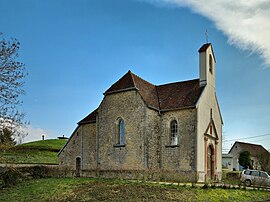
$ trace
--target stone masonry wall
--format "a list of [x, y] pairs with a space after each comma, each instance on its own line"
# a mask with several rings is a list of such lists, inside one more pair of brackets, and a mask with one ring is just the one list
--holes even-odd
[[146, 138], [147, 158], [147, 168], [151, 170], [155, 170], [159, 168], [159, 164], [160, 138], [159, 130], [160, 124], [160, 117], [157, 111], [147, 108], [147, 114], [146, 134]]
[[81, 126], [82, 128], [82, 135], [83, 133], [82, 140], [82, 168], [83, 170], [88, 169], [95, 169], [97, 168], [96, 157], [96, 124], [94, 123], [90, 123], [92, 124], [85, 124]]
[[[133, 90], [129, 91], [106, 95], [99, 107], [97, 119], [97, 123], [86, 124], [82, 125], [75, 130], [67, 145], [59, 156], [59, 161], [61, 165], [68, 166], [75, 170], [76, 157], [81, 157], [82, 163], [82, 176], [95, 176], [103, 173], [104, 177], [115, 176], [115, 174], [127, 172], [127, 176], [131, 176], [135, 178], [144, 176], [143, 173], [159, 172], [158, 176], [162, 178], [161, 173], [168, 174], [166, 178], [170, 179], [181, 176], [183, 171], [187, 175], [194, 176], [195, 169], [196, 123], [196, 109], [188, 109], [165, 112], [161, 115], [156, 111], [148, 108], [137, 91]], [[124, 119], [125, 126], [125, 145], [120, 146], [115, 144], [115, 137], [117, 129], [117, 122], [120, 118]], [[178, 141], [179, 143], [177, 147], [170, 147], [169, 143], [170, 121], [174, 119], [178, 122]], [[162, 132], [160, 135], [160, 125], [162, 123]], [[149, 179], [154, 176], [151, 173]]]
[[[186, 109], [182, 110], [165, 112], [163, 115], [162, 128], [162, 169], [168, 170], [189, 171], [195, 171], [195, 162], [196, 156], [195, 158], [196, 152], [195, 154], [196, 146], [196, 109]], [[178, 146], [170, 146], [170, 122], [175, 119], [178, 124]]]
[[80, 157], [82, 162], [82, 166], [81, 169], [96, 169], [96, 140], [95, 136], [96, 130], [96, 125], [95, 123], [91, 123], [89, 124], [85, 124], [80, 126], [76, 129], [75, 130], [69, 140], [66, 146], [60, 154], [59, 157], [59, 163], [61, 166], [65, 166], [70, 167], [70, 168], [75, 170], [76, 162], [76, 157]]
[[75, 169], [76, 162], [76, 158], [79, 157], [81, 157], [81, 134], [81, 127], [77, 127], [79, 128], [76, 128], [69, 140], [66, 146], [62, 151], [59, 156], [59, 163], [61, 166], [65, 166]]
[[[138, 92], [134, 90], [106, 95], [99, 108], [98, 115], [98, 128], [97, 135], [99, 142], [98, 154], [99, 170], [136, 170], [145, 169], [147, 162], [147, 157], [146, 153], [147, 149], [144, 143], [146, 132], [145, 130], [146, 126], [146, 113], [147, 108]], [[123, 118], [125, 125], [125, 146], [120, 147], [115, 145], [116, 127], [118, 118]]]

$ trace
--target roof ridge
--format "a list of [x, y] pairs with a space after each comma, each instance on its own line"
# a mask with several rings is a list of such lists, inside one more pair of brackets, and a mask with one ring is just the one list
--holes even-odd
[[157, 97], [158, 101], [157, 99], [158, 103], [158, 107], [160, 111], [161, 110], [160, 101], [158, 90], [157, 86], [155, 84], [155, 88], [157, 95]]
[[237, 143], [246, 144], [259, 146], [263, 146], [261, 144], [257, 144], [244, 142], [236, 141]]
[[134, 74], [129, 70], [128, 73], [130, 74], [135, 88], [137, 88], [136, 82], [135, 81], [133, 75], [136, 75]]
[[169, 83], [162, 84], [160, 85], [156, 85], [157, 87], [164, 86], [168, 85], [181, 83], [185, 83], [197, 80], [199, 80], [199, 78], [194, 79], [182, 81], [178, 81]]
[[127, 72], [120, 78], [109, 87], [103, 94], [105, 95], [109, 93], [122, 92], [120, 91], [132, 89], [136, 89], [135, 83], [132, 74], [130, 70]]
[[198, 88], [199, 84], [199, 79], [197, 78], [189, 80], [177, 82], [170, 83], [161, 85], [156, 85], [151, 83], [137, 75], [133, 73], [129, 69], [129, 71], [110, 87], [103, 95], [116, 93], [131, 90], [137, 90], [144, 100], [148, 107], [151, 107], [156, 110], [173, 109], [193, 106], [198, 98], [200, 97], [202, 91], [201, 88]]
[[[140, 79], [149, 84], [153, 86], [155, 86], [155, 85], [144, 79], [130, 71], [131, 75], [133, 75], [132, 78], [133, 80], [133, 76], [134, 76]], [[136, 86], [135, 82], [134, 80], [134, 83]]]

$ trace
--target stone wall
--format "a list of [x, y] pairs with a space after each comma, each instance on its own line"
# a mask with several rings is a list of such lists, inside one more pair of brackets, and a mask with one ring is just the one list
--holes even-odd
[[90, 123], [92, 124], [84, 124], [81, 126], [82, 134], [82, 168], [80, 169], [96, 169], [97, 165], [96, 158], [96, 124], [94, 123]]
[[[162, 167], [163, 169], [183, 171], [195, 171], [195, 165], [196, 133], [196, 109], [186, 109], [182, 110], [165, 112], [162, 119]], [[170, 123], [172, 120], [176, 120], [178, 124], [178, 145], [174, 146], [170, 145]]]
[[[61, 165], [70, 167], [75, 170], [76, 158], [80, 157], [82, 161], [81, 172], [82, 176], [89, 176], [96, 177], [101, 176], [114, 177], [126, 175], [132, 178], [140, 177], [151, 179], [156, 177], [171, 180], [174, 178], [179, 180], [183, 177], [194, 180], [196, 175], [197, 167], [196, 168], [197, 122], [197, 109], [193, 108], [171, 111], [161, 113], [147, 107], [137, 90], [132, 90], [113, 94], [106, 95], [98, 108], [97, 123], [84, 124], [78, 127], [74, 132], [69, 140], [67, 145], [63, 150], [59, 156], [59, 161]], [[125, 125], [125, 145], [117, 145], [115, 136], [117, 132], [117, 122], [119, 118], [123, 118]], [[170, 146], [170, 122], [177, 119], [178, 127], [178, 145]], [[164, 172], [167, 173], [165, 177]]]
[[[147, 162], [147, 157], [146, 152], [147, 148], [144, 142], [146, 135], [146, 124], [147, 108], [137, 90], [132, 90], [130, 91], [120, 92], [118, 93], [106, 95], [99, 108], [98, 115], [98, 127], [97, 136], [99, 144], [98, 149], [98, 161], [100, 170], [126, 170], [128, 169], [133, 170], [144, 169]], [[117, 122], [120, 118], [124, 119], [125, 126], [125, 146], [116, 145], [115, 136], [117, 132]]]
[[160, 117], [158, 112], [154, 110], [147, 108], [147, 114], [146, 119], [147, 117], [146, 123], [145, 134], [146, 138], [145, 143], [147, 159], [147, 164], [146, 168], [151, 170], [155, 170], [159, 168], [159, 163], [160, 157], [159, 159], [160, 151], [160, 135], [159, 131], [160, 127]]
[[63, 166], [67, 166], [75, 170], [76, 160], [77, 157], [81, 157], [81, 140], [82, 136], [81, 131], [81, 127], [77, 127], [74, 131], [66, 144], [66, 145], [62, 151], [59, 155], [58, 159], [59, 161], [59, 165]]
[[76, 158], [79, 157], [81, 158], [81, 169], [96, 169], [96, 125], [95, 123], [91, 123], [89, 124], [84, 124], [77, 127], [71, 136], [66, 145], [62, 151], [59, 155], [59, 164], [62, 166], [67, 166], [71, 168], [71, 169], [75, 169], [76, 165]]

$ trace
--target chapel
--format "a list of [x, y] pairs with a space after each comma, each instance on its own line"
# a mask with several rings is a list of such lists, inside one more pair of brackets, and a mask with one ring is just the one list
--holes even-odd
[[152, 84], [130, 71], [125, 74], [105, 91], [103, 99], [98, 107], [83, 119], [79, 121], [74, 131], [58, 155], [60, 166], [71, 168], [76, 176], [93, 176], [114, 177], [120, 173], [128, 178], [137, 178], [147, 173], [152, 177], [161, 175], [167, 179], [174, 179], [183, 177], [187, 181], [203, 182], [207, 180], [221, 180], [222, 172], [222, 128], [223, 122], [216, 94], [216, 60], [211, 43], [205, 43], [199, 50], [199, 78], [160, 85]]

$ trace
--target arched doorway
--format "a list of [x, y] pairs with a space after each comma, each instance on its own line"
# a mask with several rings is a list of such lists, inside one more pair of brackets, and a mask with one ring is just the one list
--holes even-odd
[[78, 157], [76, 159], [76, 169], [75, 173], [76, 177], [80, 177], [81, 165], [81, 159], [82, 158]]
[[213, 145], [209, 145], [208, 150], [207, 166], [207, 174], [210, 179], [214, 179], [215, 169], [215, 162], [214, 149]]

